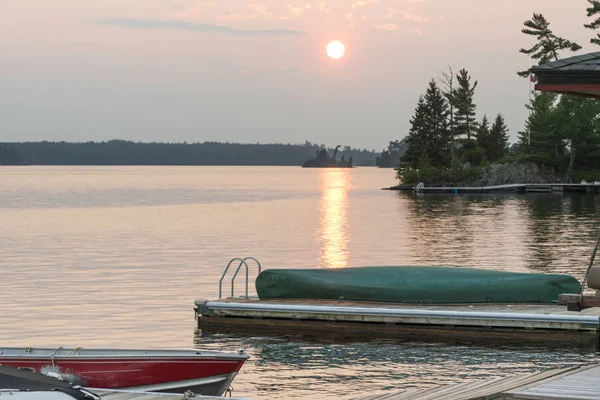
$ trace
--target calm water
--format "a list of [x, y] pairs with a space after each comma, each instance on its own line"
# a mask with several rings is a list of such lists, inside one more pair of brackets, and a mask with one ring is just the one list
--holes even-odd
[[391, 388], [426, 386], [593, 361], [598, 356], [586, 349], [547, 350], [542, 348], [458, 346], [390, 341], [348, 342], [300, 337], [220, 335], [196, 332], [192, 305], [195, 298], [217, 298], [217, 281], [230, 258], [252, 255], [261, 260], [264, 268], [357, 266], [362, 265], [456, 265], [509, 270], [569, 273], [581, 279], [599, 229], [600, 196], [526, 195], [419, 196], [379, 190], [395, 183], [394, 171], [360, 167], [350, 170], [306, 169], [287, 167], [1, 167], [0, 178], [0, 345], [29, 346], [205, 348], [231, 350], [244, 346], [251, 357], [234, 383], [234, 395], [258, 398], [344, 398]]

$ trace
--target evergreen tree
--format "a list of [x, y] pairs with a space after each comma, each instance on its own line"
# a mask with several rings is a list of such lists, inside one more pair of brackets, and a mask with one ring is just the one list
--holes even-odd
[[406, 142], [408, 147], [401, 160], [402, 167], [415, 168], [419, 168], [425, 165], [440, 167], [450, 167], [450, 133], [447, 128], [447, 121], [448, 105], [442, 92], [435, 81], [431, 80], [425, 95], [420, 97], [413, 117], [410, 122], [411, 128], [407, 137]]
[[423, 96], [420, 96], [415, 112], [410, 121], [411, 127], [407, 136], [405, 139], [408, 147], [401, 159], [401, 163], [404, 167], [413, 168], [418, 168], [422, 160], [427, 161], [431, 156], [427, 154], [426, 144], [427, 140], [426, 126], [427, 124], [426, 117], [427, 119], [425, 100]]
[[[534, 60], [538, 60], [538, 65], [545, 64], [554, 60], [558, 60], [558, 53], [562, 50], [567, 49], [573, 51], [577, 51], [582, 48], [578, 44], [557, 36], [553, 32], [550, 28], [550, 24], [543, 15], [534, 13], [533, 18], [524, 22], [525, 28], [522, 29], [522, 33], [536, 37], [537, 43], [529, 49], [524, 49], [518, 50], [522, 53], [531, 56]], [[529, 70], [518, 72], [518, 75], [522, 77], [530, 77], [530, 70]]]
[[[600, 1], [596, 0], [587, 0], [590, 5], [586, 10], [587, 12], [587, 16], [590, 17], [595, 16], [600, 13]], [[600, 17], [598, 17], [589, 24], [584, 24], [584, 27], [593, 30], [597, 30], [600, 26]], [[592, 44], [600, 45], [600, 34], [596, 34], [596, 37], [589, 39]]]
[[486, 150], [486, 153], [489, 148], [490, 134], [490, 130], [489, 121], [486, 114], [484, 115], [482, 120], [477, 129], [477, 136], [476, 141], [478, 146]]
[[432, 165], [439, 167], [450, 167], [450, 155], [451, 133], [447, 128], [448, 104], [444, 95], [438, 86], [435, 80], [431, 80], [425, 95], [427, 131], [428, 137], [428, 153], [432, 159]]
[[456, 107], [455, 116], [455, 129], [456, 135], [466, 135], [467, 140], [470, 140], [472, 135], [476, 129], [476, 122], [475, 118], [476, 112], [476, 106], [474, 102], [474, 95], [478, 82], [476, 81], [471, 84], [471, 78], [466, 69], [461, 69], [456, 76], [458, 85], [453, 94], [453, 99]]
[[399, 141], [397, 140], [389, 142], [388, 148], [383, 151], [380, 156], [376, 158], [376, 166], [384, 168], [394, 168], [398, 167], [399, 162], [400, 158], [404, 155], [407, 147], [406, 142], [406, 138]]
[[600, 113], [600, 105], [597, 100], [574, 96], [562, 96], [556, 107], [556, 114], [555, 118], [556, 128], [566, 139], [568, 146], [569, 163], [567, 169], [567, 177], [571, 182], [575, 177], [575, 169], [590, 169], [597, 168], [598, 163], [600, 140], [598, 129], [597, 130]]
[[496, 161], [502, 159], [506, 154], [508, 150], [508, 129], [505, 123], [504, 117], [500, 114], [498, 114], [489, 132], [487, 147], [486, 148], [489, 161]]
[[441, 79], [443, 87], [442, 91], [447, 101], [448, 105], [448, 115], [447, 119], [448, 121], [447, 126], [450, 136], [450, 156], [453, 161], [455, 157], [455, 120], [454, 120], [456, 104], [455, 91], [455, 74], [450, 66], [447, 72], [442, 72], [442, 79]]
[[[521, 135], [521, 151], [527, 160], [556, 167], [561, 171], [565, 170], [565, 157], [568, 151], [570, 158], [568, 174], [572, 178], [574, 170], [578, 148], [583, 142], [574, 136], [573, 130], [567, 128], [574, 123], [572, 104], [567, 101], [563, 106], [557, 108], [556, 103], [561, 102], [563, 97], [550, 93], [535, 94], [532, 104], [527, 106], [531, 112], [526, 125], [526, 130]], [[555, 35], [550, 28], [550, 24], [543, 15], [534, 13], [533, 18], [524, 22], [525, 28], [521, 29], [524, 34], [536, 37], [537, 42], [531, 49], [520, 49], [521, 53], [529, 55], [541, 65], [558, 59], [560, 50], [578, 51], [582, 48], [576, 43]], [[598, 1], [587, 1], [593, 6], [587, 9], [590, 17], [600, 11]], [[585, 26], [594, 29], [600, 25], [600, 21], [595, 21]], [[526, 77], [530, 75], [530, 70], [518, 72], [521, 77]], [[531, 140], [530, 149], [527, 145], [529, 136]]]
[[524, 132], [520, 132], [520, 147], [525, 160], [539, 164], [551, 166], [560, 169], [563, 167], [563, 162], [566, 148], [564, 138], [561, 133], [556, 128], [556, 108], [555, 103], [558, 95], [554, 93], [544, 92], [535, 94], [530, 105], [527, 106], [530, 111], [530, 114], [526, 123]]

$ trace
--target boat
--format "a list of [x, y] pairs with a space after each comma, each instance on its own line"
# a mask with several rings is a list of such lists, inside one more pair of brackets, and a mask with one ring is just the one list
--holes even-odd
[[36, 348], [24, 348], [0, 347], [0, 364], [8, 367], [29, 368], [33, 371], [47, 375], [59, 376], [68, 383], [89, 388], [121, 389], [151, 392], [182, 393], [189, 391], [199, 395], [220, 396], [226, 391], [248, 357], [241, 349], [236, 353], [228, 353], [216, 351], [181, 350], [94, 349]]
[[22, 369], [4, 366], [0, 365], [0, 399], [13, 400], [100, 400], [101, 397], [92, 392], [72, 385], [58, 377], [45, 375], [34, 372], [29, 369]]
[[315, 299], [405, 303], [449, 304], [480, 303], [557, 303], [560, 293], [577, 293], [581, 286], [577, 279], [569, 275], [562, 274], [524, 273], [468, 268], [429, 266], [374, 266], [372, 267], [355, 267], [332, 269], [270, 269], [262, 271], [257, 277], [255, 283], [257, 294], [260, 299]]

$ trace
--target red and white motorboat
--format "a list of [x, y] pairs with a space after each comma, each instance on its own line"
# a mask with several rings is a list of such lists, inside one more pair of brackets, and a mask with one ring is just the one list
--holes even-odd
[[248, 357], [241, 350], [236, 353], [227, 353], [215, 351], [180, 350], [166, 350], [76, 349], [28, 348], [0, 348], [0, 365], [12, 367], [29, 368], [37, 372], [52, 376], [60, 375], [67, 382], [89, 388], [121, 389], [158, 392], [184, 393], [189, 390], [197, 394], [212, 396], [220, 396], [226, 391]]

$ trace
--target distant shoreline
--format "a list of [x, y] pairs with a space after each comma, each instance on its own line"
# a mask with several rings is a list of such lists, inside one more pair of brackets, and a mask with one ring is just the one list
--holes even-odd
[[[301, 144], [250, 144], [207, 142], [187, 143], [166, 143], [136, 142], [120, 140], [114, 140], [106, 142], [12, 142], [3, 144], [7, 150], [4, 157], [0, 153], [0, 164], [16, 164], [17, 160], [33, 165], [90, 165], [105, 166], [110, 165], [167, 166], [301, 166], [320, 149], [333, 152], [333, 149], [326, 149], [319, 145], [308, 142]], [[354, 161], [355, 166], [375, 166], [379, 153], [362, 149], [339, 146], [338, 157]]]

